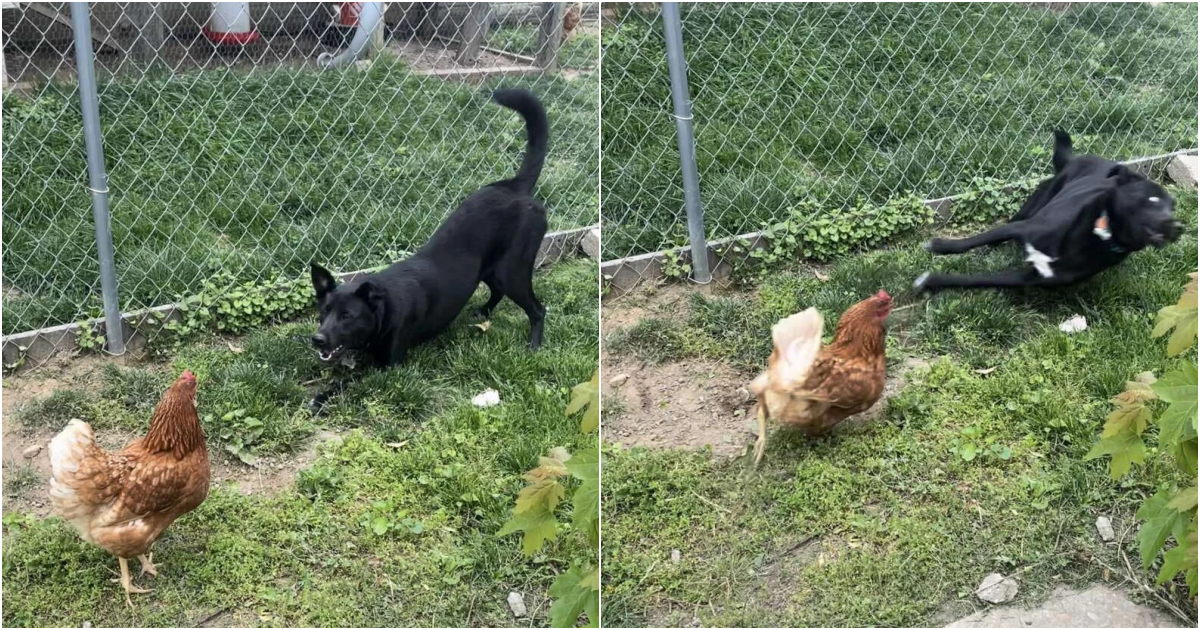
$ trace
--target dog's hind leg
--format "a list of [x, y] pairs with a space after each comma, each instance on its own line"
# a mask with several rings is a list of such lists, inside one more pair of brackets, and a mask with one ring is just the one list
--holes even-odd
[[504, 290], [504, 294], [525, 311], [530, 322], [529, 348], [535, 350], [541, 345], [543, 337], [544, 321], [546, 310], [534, 293], [532, 285], [533, 266], [536, 249], [529, 255], [525, 256], [520, 260], [505, 261], [497, 272]]
[[953, 275], [926, 273], [921, 275], [914, 283], [914, 288], [919, 292], [934, 292], [945, 289], [1001, 288], [1009, 287], [1036, 286], [1050, 284], [1033, 269], [1014, 270], [988, 274]]
[[501, 284], [494, 274], [490, 274], [481, 279], [488, 287], [490, 291], [490, 297], [486, 304], [475, 310], [474, 314], [477, 318], [485, 320], [489, 319], [492, 312], [505, 295]]
[[936, 238], [925, 242], [924, 249], [938, 255], [962, 253], [982, 246], [1002, 243], [1018, 237], [1024, 229], [1024, 224], [1020, 222], [1012, 222], [973, 236], [961, 239], [948, 239]]

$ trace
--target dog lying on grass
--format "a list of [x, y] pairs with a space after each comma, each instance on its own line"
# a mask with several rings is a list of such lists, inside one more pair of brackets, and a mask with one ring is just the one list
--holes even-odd
[[[376, 367], [387, 368], [403, 362], [409, 349], [438, 335], [456, 319], [482, 280], [490, 288], [490, 298], [476, 313], [485, 320], [506, 295], [525, 311], [530, 323], [529, 348], [535, 350], [542, 344], [546, 309], [535, 296], [532, 285], [535, 260], [547, 228], [546, 208], [531, 194], [545, 161], [549, 131], [545, 109], [533, 94], [525, 90], [510, 89], [493, 92], [494, 101], [519, 113], [525, 120], [528, 147], [519, 170], [513, 178], [488, 184], [469, 195], [415, 254], [382, 270], [340, 285], [329, 271], [314, 263], [310, 269], [321, 324], [311, 340], [322, 362], [334, 363], [347, 351], [358, 351]], [[341, 385], [314, 398], [313, 407], [320, 407]]]
[[959, 275], [924, 273], [914, 282], [914, 289], [929, 292], [957, 288], [990, 288], [1032, 286], [1062, 286], [1080, 282], [1122, 262], [1129, 254], [1149, 246], [1162, 247], [1178, 239], [1183, 229], [1173, 216], [1174, 200], [1161, 186], [1126, 166], [1094, 155], [1074, 156], [1070, 135], [1057, 130], [1052, 161], [1055, 175], [1039, 184], [1018, 213], [1005, 225], [971, 237], [960, 239], [933, 239], [924, 244], [927, 250], [939, 255], [962, 253], [975, 248], [1015, 240], [1023, 247], [1030, 268], [987, 274]]

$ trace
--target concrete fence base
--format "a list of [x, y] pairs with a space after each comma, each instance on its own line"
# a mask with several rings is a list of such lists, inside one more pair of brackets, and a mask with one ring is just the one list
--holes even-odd
[[[107, 335], [103, 319], [93, 319], [82, 322], [59, 325], [32, 331], [9, 335], [1, 337], [3, 362], [6, 367], [21, 365], [15, 371], [41, 365], [58, 353], [77, 349], [80, 326], [87, 326], [97, 330], [103, 335]], [[180, 320], [184, 314], [177, 303], [158, 306], [122, 313], [123, 336], [126, 342], [126, 354], [135, 353], [144, 348], [148, 340], [161, 331], [167, 322]], [[543, 239], [535, 265], [539, 268], [587, 253], [583, 242], [591, 233], [599, 231], [595, 225], [582, 228], [548, 233]], [[346, 282], [381, 268], [377, 267], [336, 274], [339, 281]], [[593, 258], [598, 260], [598, 252]]]
[[[603, 262], [600, 267], [606, 296], [617, 297], [631, 291], [645, 281], [658, 281], [664, 278], [663, 263], [669, 256], [680, 264], [691, 264], [691, 247], [684, 246]], [[707, 248], [709, 267], [714, 281], [729, 280], [735, 265], [749, 258], [754, 250], [767, 247], [770, 241], [761, 231], [708, 241]], [[1124, 162], [1128, 166], [1147, 175], [1156, 170], [1165, 168], [1169, 177], [1178, 184], [1195, 187], [1197, 180], [1197, 149], [1193, 148], [1162, 155], [1141, 158]], [[952, 218], [955, 201], [967, 193], [960, 194], [923, 201], [944, 221]], [[1012, 184], [1005, 188], [1006, 193], [1019, 185], [1040, 181], [1042, 177]], [[731, 251], [734, 244], [742, 244], [741, 251]]]

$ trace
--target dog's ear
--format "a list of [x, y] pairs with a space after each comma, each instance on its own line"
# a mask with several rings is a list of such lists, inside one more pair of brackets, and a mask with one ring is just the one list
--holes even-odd
[[311, 263], [311, 278], [318, 302], [321, 300], [336, 288], [337, 283], [333, 275], [328, 270], [315, 263]]
[[384, 291], [370, 281], [364, 281], [355, 291], [355, 295], [359, 297], [365, 301], [373, 311], [379, 311], [384, 301]]
[[1133, 171], [1126, 166], [1121, 164], [1117, 164], [1112, 167], [1106, 176], [1110, 178], [1115, 178], [1117, 184], [1122, 185], [1133, 181], [1141, 177], [1139, 174]]

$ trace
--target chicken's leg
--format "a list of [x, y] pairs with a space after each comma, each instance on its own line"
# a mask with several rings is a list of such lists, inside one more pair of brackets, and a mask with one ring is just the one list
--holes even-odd
[[153, 576], [157, 576], [157, 566], [152, 561], [153, 556], [152, 552], [149, 556], [143, 555], [139, 555], [138, 558], [141, 563], [141, 569], [142, 567], [141, 575], [143, 576], [148, 573]]
[[754, 466], [757, 467], [764, 454], [767, 440], [767, 417], [765, 407], [760, 400], [758, 407], [758, 413], [757, 415], [759, 432], [754, 451]]
[[123, 558], [118, 558], [121, 571], [121, 576], [119, 580], [123, 587], [126, 593], [126, 599], [127, 603], [131, 608], [133, 605], [129, 595], [131, 593], [149, 593], [153, 589], [144, 589], [133, 584], [129, 568], [127, 559]]

